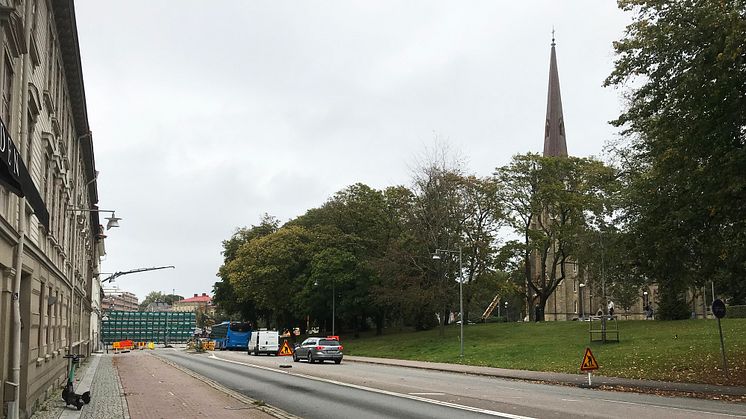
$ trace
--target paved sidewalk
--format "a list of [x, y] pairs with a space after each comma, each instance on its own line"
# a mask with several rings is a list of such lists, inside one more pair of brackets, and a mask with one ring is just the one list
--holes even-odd
[[128, 353], [112, 354], [93, 354], [80, 366], [76, 375], [76, 394], [91, 389], [91, 402], [79, 411], [72, 407], [66, 407], [61, 398], [61, 390], [51, 398], [33, 415], [32, 419], [106, 419], [155, 418], [210, 418], [221, 419], [289, 417], [281, 411], [268, 406], [256, 404], [252, 400], [208, 380], [199, 379], [166, 362], [146, 351], [133, 351]]
[[[499, 377], [504, 378], [582, 386], [587, 386], [587, 374], [571, 374], [508, 369], [465, 365], [392, 359], [377, 358], [354, 356], [345, 356], [346, 361], [400, 366], [423, 369]], [[594, 387], [626, 388], [664, 391], [669, 392], [688, 393], [715, 396], [726, 395], [744, 399], [741, 401], [746, 401], [746, 387], [734, 386], [724, 386], [705, 384], [669, 382], [599, 376], [593, 375], [592, 382]]]
[[112, 355], [93, 354], [83, 362], [76, 371], [76, 378], [75, 391], [80, 394], [85, 391], [91, 390], [91, 402], [79, 411], [71, 406], [65, 406], [65, 402], [61, 398], [61, 389], [46, 402], [38, 411], [33, 414], [32, 419], [71, 419], [84, 418], [88, 419], [109, 418], [115, 418], [130, 419], [125, 398], [123, 394], [118, 374], [112, 363]]
[[168, 364], [146, 351], [134, 351], [130, 353], [117, 355], [114, 359], [114, 364], [118, 370], [129, 409], [129, 413], [132, 418], [200, 418], [205, 417], [225, 419], [254, 418], [271, 418], [272, 416], [261, 410], [261, 406], [249, 404], [230, 396], [224, 392]]

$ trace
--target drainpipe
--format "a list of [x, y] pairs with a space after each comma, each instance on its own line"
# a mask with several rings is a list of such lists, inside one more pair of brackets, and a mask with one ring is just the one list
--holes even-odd
[[[22, 277], [22, 268], [26, 230], [26, 198], [19, 198], [17, 211], [18, 217], [18, 230], [19, 238], [14, 257], [14, 268], [15, 272], [13, 285], [12, 302], [13, 327], [12, 340], [11, 373], [11, 380], [15, 384], [13, 402], [9, 403], [8, 418], [20, 418], [20, 380], [21, 358], [21, 329], [20, 292]], [[27, 51], [23, 56], [21, 88], [21, 106], [22, 110], [21, 125], [19, 138], [24, 139], [25, 151], [22, 155], [24, 161], [28, 162], [30, 153], [30, 140], [28, 136], [28, 120], [27, 116], [28, 110], [28, 78], [29, 56]], [[31, 2], [26, 2], [24, 23], [30, 22], [31, 10]], [[25, 24], [25, 40], [28, 47], [30, 41], [31, 25]]]
[[[13, 330], [12, 334], [11, 381], [15, 383], [13, 400], [8, 407], [8, 418], [14, 419], [20, 417], [20, 381], [21, 359], [21, 330], [20, 293], [22, 274], [22, 267], [26, 230], [26, 198], [18, 198], [18, 231], [19, 237], [14, 258], [14, 265], [15, 273], [13, 285], [12, 302]], [[30, 139], [28, 135], [28, 87], [30, 60], [28, 50], [23, 55], [21, 86], [21, 128], [18, 137], [25, 140], [25, 153], [23, 153], [23, 160], [29, 163], [30, 149]], [[24, 26], [24, 34], [26, 46], [30, 46], [31, 26], [31, 1], [25, 3]]]
[[12, 419], [19, 417], [20, 389], [21, 344], [21, 328], [20, 295], [20, 289], [22, 273], [22, 256], [24, 252], [25, 230], [25, 198], [20, 198], [18, 207], [19, 215], [19, 239], [14, 257], [14, 266], [15, 272], [12, 297], [13, 323], [11, 369], [11, 381], [15, 384], [13, 401], [9, 403], [8, 412], [8, 417]]

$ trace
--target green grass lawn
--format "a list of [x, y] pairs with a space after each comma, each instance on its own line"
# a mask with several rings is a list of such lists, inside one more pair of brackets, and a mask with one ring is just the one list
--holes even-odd
[[719, 337], [716, 320], [654, 321], [619, 321], [620, 343], [589, 343], [588, 322], [498, 323], [467, 325], [465, 329], [464, 360], [459, 359], [459, 325], [452, 325], [445, 327], [445, 334], [441, 338], [439, 329], [417, 332], [388, 332], [381, 336], [366, 335], [358, 339], [344, 336], [345, 354], [350, 355], [430, 361], [517, 369], [571, 373], [580, 373], [579, 368], [585, 348], [590, 346], [600, 366], [598, 375], [673, 381], [739, 385], [746, 385], [746, 319], [726, 319], [722, 320], [730, 377], [727, 381], [722, 372]]

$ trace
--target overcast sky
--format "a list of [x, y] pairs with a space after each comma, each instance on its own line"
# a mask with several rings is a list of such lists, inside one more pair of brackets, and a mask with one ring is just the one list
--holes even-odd
[[552, 26], [556, 29], [558, 63], [569, 154], [603, 157], [603, 146], [616, 132], [606, 123], [617, 116], [622, 106], [619, 92], [601, 87], [613, 64], [612, 41], [619, 39], [630, 17], [618, 10], [614, 1], [348, 1], [126, 1], [79, 0], [75, 3], [90, 126], [93, 134], [101, 209], [115, 209], [122, 226], [107, 232], [104, 272], [174, 264], [177, 268], [123, 276], [115, 282], [121, 289], [133, 292], [141, 299], [152, 290], [189, 296], [212, 290], [221, 261], [221, 241], [230, 237], [237, 227], [255, 225], [265, 211], [284, 222], [322, 204], [335, 192], [358, 181], [378, 189], [400, 184], [410, 185], [411, 169], [420, 154], [439, 138], [465, 159], [468, 172], [485, 177], [518, 153], [542, 152]]

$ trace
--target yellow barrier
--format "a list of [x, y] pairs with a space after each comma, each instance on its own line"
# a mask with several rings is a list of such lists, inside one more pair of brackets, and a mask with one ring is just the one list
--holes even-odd
[[205, 340], [201, 342], [200, 347], [203, 351], [209, 350], [210, 351], [214, 351], [215, 349], [215, 341]]

